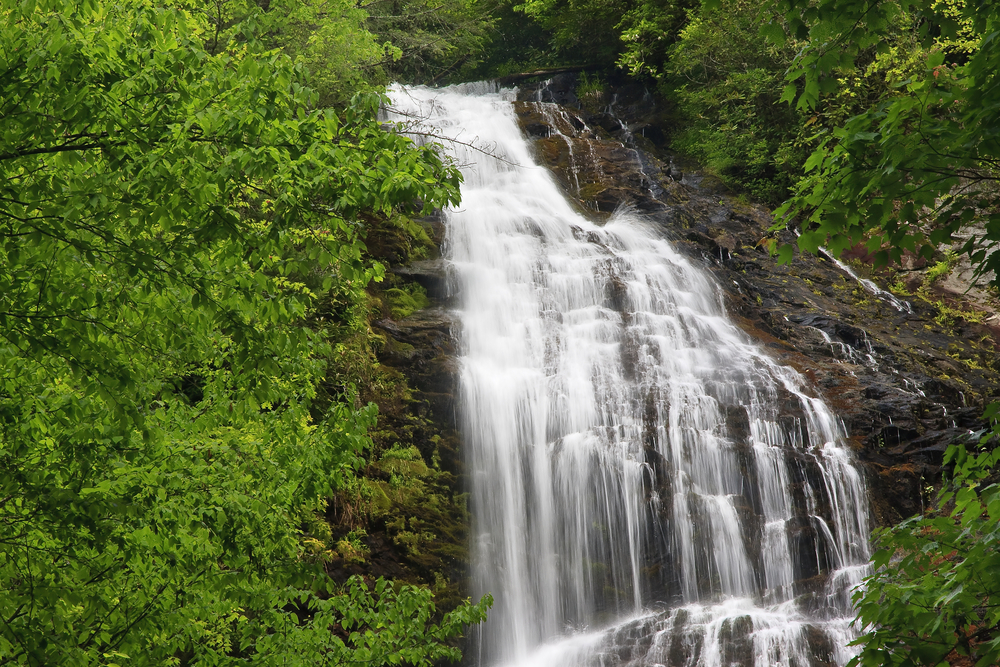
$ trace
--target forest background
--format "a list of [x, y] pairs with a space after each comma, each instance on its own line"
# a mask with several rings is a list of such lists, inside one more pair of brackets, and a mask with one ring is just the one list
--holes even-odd
[[[0, 37], [0, 652], [3, 662], [34, 665], [244, 664], [426, 665], [457, 658], [456, 637], [485, 616], [490, 600], [461, 601], [433, 558], [411, 583], [331, 576], [330, 562], [365, 563], [364, 526], [375, 520], [394, 525], [393, 539], [418, 561], [436, 540], [419, 517], [394, 515], [400, 505], [424, 505], [461, 522], [464, 509], [447, 464], [380, 428], [372, 398], [405, 395], [405, 383], [378, 365], [372, 321], [425, 305], [426, 293], [396, 281], [385, 265], [425, 257], [431, 242], [416, 218], [459, 200], [460, 174], [431, 147], [417, 147], [377, 121], [388, 82], [447, 83], [563, 66], [580, 71], [579, 94], [597, 100], [625, 76], [644, 84], [670, 108], [669, 145], [740, 193], [777, 208], [778, 225], [798, 224], [800, 250], [866, 248], [883, 264], [909, 253], [929, 257], [943, 244], [968, 254], [984, 280], [998, 285], [1000, 98], [997, 6], [974, 0], [775, 0], [771, 2], [675, 0], [237, 0], [197, 1], [2, 0]], [[991, 476], [998, 410], [992, 406], [971, 446], [949, 452], [954, 471], [937, 510], [882, 534], [870, 595], [859, 597], [865, 664], [937, 664], [963, 654], [982, 665], [1000, 663], [997, 532], [1000, 498]]]

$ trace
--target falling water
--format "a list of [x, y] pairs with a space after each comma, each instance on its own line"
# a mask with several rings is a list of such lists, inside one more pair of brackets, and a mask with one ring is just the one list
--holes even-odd
[[868, 558], [867, 503], [862, 480], [852, 462], [841, 423], [796, 371], [775, 362], [726, 317], [720, 290], [705, 270], [676, 251], [652, 225], [625, 211], [602, 223], [583, 216], [570, 205], [546, 170], [536, 165], [511, 108], [512, 93], [481, 84], [446, 89], [396, 88], [392, 94], [394, 107], [464, 141], [447, 145], [465, 172], [462, 206], [448, 213], [447, 255], [452, 269], [461, 325], [460, 418], [471, 479], [475, 592], [491, 592], [497, 601], [470, 654], [480, 665], [705, 665], [843, 665], [850, 657], [850, 590], [863, 578]]

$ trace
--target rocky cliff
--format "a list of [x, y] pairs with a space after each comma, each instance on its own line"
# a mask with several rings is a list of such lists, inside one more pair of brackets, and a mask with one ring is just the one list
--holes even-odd
[[[931, 263], [910, 261], [906, 266], [875, 271], [865, 251], [849, 252], [839, 263], [828, 256], [797, 255], [791, 265], [779, 265], [767, 248], [773, 242], [794, 243], [792, 232], [769, 232], [774, 220], [767, 209], [724, 191], [716, 180], [669, 152], [669, 112], [640, 86], [630, 85], [582, 100], [575, 95], [575, 76], [569, 73], [543, 83], [522, 86], [516, 109], [524, 133], [533, 140], [539, 162], [548, 165], [568, 196], [589, 215], [601, 220], [623, 205], [634, 208], [683, 251], [713, 272], [729, 312], [741, 327], [783, 363], [798, 369], [841, 416], [868, 477], [875, 523], [886, 526], [918, 512], [932, 500], [946, 446], [980, 427], [984, 404], [1000, 397], [1000, 301], [989, 291], [969, 290], [956, 257], [943, 255]], [[467, 514], [464, 504], [465, 482], [455, 418], [454, 393], [458, 370], [445, 266], [436, 250], [445, 237], [441, 219], [419, 221], [430, 238], [426, 250], [414, 254], [403, 234], [377, 229], [368, 241], [372, 253], [392, 269], [388, 283], [373, 290], [372, 331], [378, 343], [374, 373], [362, 397], [379, 403], [382, 416], [375, 438], [377, 451], [355, 499], [342, 497], [330, 514], [345, 535], [351, 525], [363, 526], [363, 560], [342, 555], [330, 565], [336, 576], [361, 571], [434, 585], [443, 608], [467, 594]], [[393, 293], [426, 295], [430, 306], [422, 309], [392, 307]], [[742, 429], [736, 418], [730, 429]]]
[[699, 259], [716, 277], [730, 313], [747, 333], [769, 348], [775, 357], [805, 374], [842, 417], [869, 479], [875, 523], [885, 526], [917, 512], [931, 499], [946, 446], [982, 426], [979, 419], [985, 404], [1000, 397], [1000, 302], [992, 292], [969, 288], [957, 257], [942, 255], [933, 263], [909, 260], [905, 266], [875, 270], [864, 248], [847, 253], [838, 261], [827, 255], [797, 254], [791, 265], [779, 265], [767, 248], [774, 243], [795, 243], [792, 231], [769, 232], [774, 220], [767, 209], [724, 191], [716, 180], [682, 164], [667, 145], [669, 115], [648, 92], [635, 84], [604, 92], [598, 104], [576, 96], [572, 74], [522, 88], [516, 110], [525, 133], [534, 138], [538, 158], [550, 167], [568, 195], [593, 216], [605, 216], [622, 205], [635, 208], [689, 256]]

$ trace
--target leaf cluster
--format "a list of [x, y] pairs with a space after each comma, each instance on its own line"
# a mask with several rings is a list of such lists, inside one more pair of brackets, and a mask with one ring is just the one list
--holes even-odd
[[309, 70], [309, 86], [318, 94], [323, 106], [344, 105], [359, 91], [371, 92], [387, 82], [384, 64], [399, 57], [399, 49], [375, 36], [366, 26], [369, 16], [366, 10], [347, 0], [217, 0], [207, 3], [196, 0], [172, 0], [159, 4], [181, 10], [186, 14], [197, 18], [206, 50], [212, 55], [246, 42], [248, 31], [253, 39], [268, 49], [277, 49]]
[[462, 75], [475, 69], [491, 41], [497, 7], [502, 3], [497, 0], [369, 0], [360, 4], [367, 14], [366, 27], [380, 39], [393, 47], [392, 57], [382, 64], [392, 79], [412, 83], [435, 83], [442, 80], [462, 80]]
[[794, 57], [794, 50], [788, 45], [777, 47], [760, 38], [759, 27], [773, 15], [766, 7], [741, 0], [723, 2], [718, 9], [702, 9], [690, 13], [688, 22], [668, 51], [668, 59], [662, 67], [660, 85], [676, 102], [685, 121], [671, 145], [695, 159], [719, 176], [726, 185], [748, 193], [760, 200], [776, 204], [784, 200], [800, 169], [804, 151], [801, 140], [802, 114], [778, 102], [785, 69]]
[[877, 535], [879, 548], [872, 558], [876, 571], [854, 595], [859, 625], [865, 633], [854, 643], [861, 646], [860, 653], [850, 662], [851, 667], [945, 665], [964, 659], [980, 667], [1000, 663], [1000, 538], [1000, 486], [996, 482], [997, 465], [1000, 460], [1000, 450], [984, 448], [998, 433], [996, 417], [1000, 412], [1000, 404], [993, 404], [986, 415], [993, 420], [994, 430], [979, 434], [983, 448], [979, 453], [969, 453], [964, 445], [952, 445], [945, 454], [945, 464], [953, 466], [951, 478], [938, 497], [937, 508], [927, 515], [914, 517]]
[[0, 27], [0, 659], [13, 664], [367, 664], [425, 664], [455, 655], [447, 640], [481, 617], [488, 602], [460, 608], [437, 624], [427, 591], [378, 584], [373, 596], [359, 580], [340, 590], [308, 560], [299, 518], [342, 485], [369, 444], [376, 411], [333, 402], [317, 415], [313, 404], [329, 350], [321, 327], [304, 326], [318, 299], [329, 292], [353, 294], [384, 272], [364, 259], [362, 216], [401, 209], [425, 210], [457, 201], [460, 174], [433, 151], [383, 128], [376, 117], [383, 98], [366, 94], [340, 110], [316, 108], [304, 67], [258, 40], [254, 20], [233, 24], [226, 42], [200, 13], [138, 1], [3, 0]]
[[[929, 258], [938, 245], [959, 243], [981, 276], [1000, 281], [1000, 254], [996, 253], [1000, 237], [1000, 89], [995, 73], [1000, 70], [1000, 15], [994, 3], [895, 0], [891, 2], [853, 2], [830, 0], [814, 3], [784, 0], [775, 4], [784, 13], [789, 33], [807, 42], [788, 75], [790, 81], [782, 98], [810, 110], [839, 86], [838, 73], [854, 67], [866, 49], [885, 52], [884, 38], [905, 17], [909, 17], [923, 49], [920, 60], [911, 64], [907, 76], [895, 83], [894, 93], [882, 96], [824, 137], [805, 165], [806, 173], [793, 196], [777, 213], [786, 224], [796, 219], [802, 227], [799, 249], [815, 252], [824, 244], [834, 253], [863, 242], [880, 263], [898, 262], [905, 251]], [[791, 258], [791, 249], [784, 250], [784, 259]]]

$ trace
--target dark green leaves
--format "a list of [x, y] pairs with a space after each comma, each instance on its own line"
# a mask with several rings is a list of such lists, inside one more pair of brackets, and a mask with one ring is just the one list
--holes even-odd
[[[864, 635], [856, 642], [862, 649], [850, 665], [871, 666], [906, 666], [950, 664], [956, 655], [965, 656], [980, 667], [997, 664], [1000, 659], [1000, 642], [996, 636], [1000, 615], [994, 602], [1000, 590], [1000, 486], [981, 481], [996, 471], [1000, 449], [971, 454], [964, 446], [951, 446], [945, 454], [945, 463], [953, 466], [952, 478], [939, 496], [937, 510], [925, 516], [914, 517], [877, 535], [880, 547], [872, 559], [875, 572], [866, 582], [866, 588], [853, 596]], [[993, 403], [987, 412], [995, 428], [981, 436], [981, 444], [987, 444], [997, 430], [996, 414], [1000, 404]]]
[[[973, 3], [938, 3], [927, 1], [862, 2], [825, 0], [816, 3], [787, 0], [775, 4], [785, 12], [790, 25], [801, 18], [808, 38], [787, 77], [802, 88], [786, 87], [782, 100], [790, 101], [797, 94], [797, 108], [825, 113], [824, 106], [839, 84], [850, 81], [855, 55], [867, 48], [892, 56], [907, 44], [900, 36], [917, 28], [937, 27], [939, 36], [887, 74], [898, 79], [894, 87], [846, 120], [834, 133], [837, 141], [821, 143], [806, 163], [806, 174], [796, 187], [795, 195], [779, 210], [782, 225], [792, 220], [827, 237], [832, 250], [838, 239], [857, 237], [887, 260], [898, 258], [902, 250], [921, 251], [928, 246], [951, 242], [958, 230], [977, 225], [993, 231], [992, 213], [1000, 203], [996, 195], [997, 167], [1000, 162], [1000, 92], [994, 72], [1000, 71], [1000, 53], [994, 35], [1000, 20], [994, 4], [976, 11]], [[979, 233], [965, 248], [982, 275], [1000, 265], [995, 239]]]

